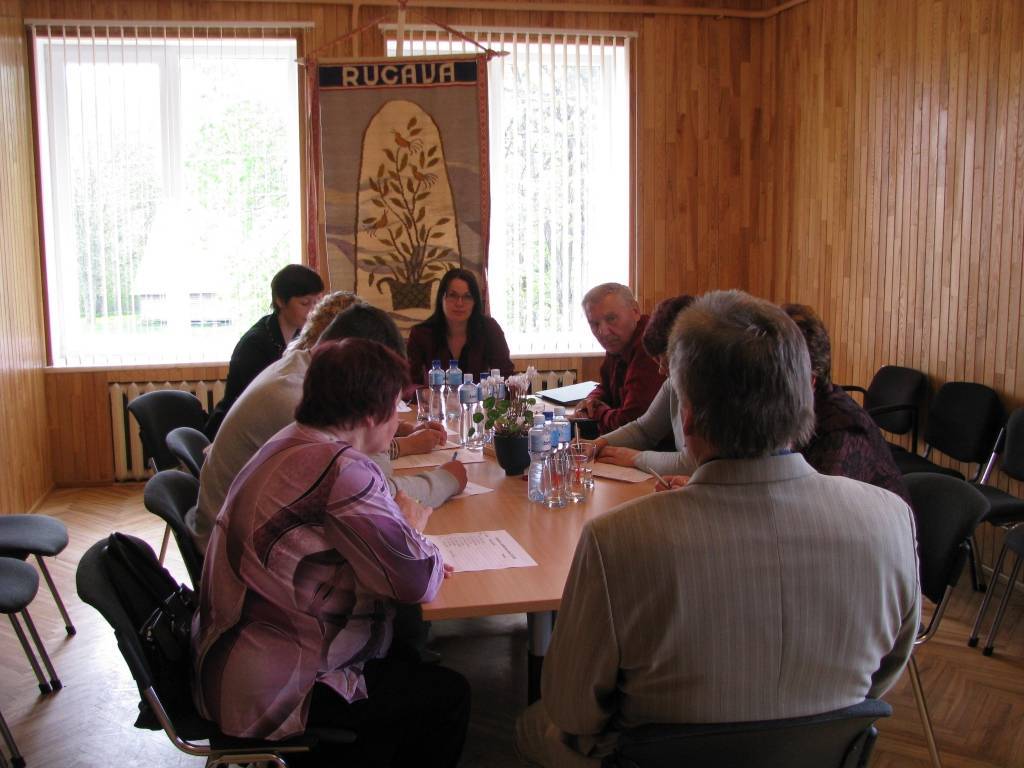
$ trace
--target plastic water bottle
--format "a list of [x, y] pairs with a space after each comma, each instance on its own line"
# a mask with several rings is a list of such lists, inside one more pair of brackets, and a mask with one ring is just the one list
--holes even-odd
[[460, 442], [468, 451], [481, 451], [483, 446], [483, 421], [476, 422], [475, 414], [482, 413], [477, 385], [473, 383], [473, 375], [468, 373], [464, 375], [464, 381], [458, 390], [460, 406]]
[[528, 473], [528, 499], [542, 503], [546, 500], [547, 486], [545, 475], [545, 461], [551, 450], [550, 435], [544, 423], [543, 414], [534, 414], [534, 426], [528, 432], [528, 446], [531, 462]]
[[556, 446], [561, 449], [568, 445], [572, 438], [572, 427], [570, 422], [566, 419], [564, 406], [555, 406], [553, 419], [551, 424], [552, 430], [552, 447]]
[[431, 391], [430, 404], [430, 419], [434, 421], [443, 422], [445, 403], [444, 397], [445, 381], [445, 375], [439, 359], [432, 360], [432, 367], [428, 372], [428, 385]]
[[448, 428], [453, 431], [458, 431], [461, 410], [458, 391], [463, 382], [463, 375], [458, 366], [458, 361], [453, 359], [448, 369], [445, 373], [445, 410]]
[[480, 379], [478, 387], [479, 393], [479, 399], [481, 403], [483, 402], [492, 395], [492, 386], [489, 372], [485, 371], [480, 373]]
[[500, 369], [495, 368], [490, 370], [490, 377], [492, 381], [492, 390], [493, 394], [497, 400], [503, 400], [507, 399], [507, 389], [504, 379], [501, 375]]

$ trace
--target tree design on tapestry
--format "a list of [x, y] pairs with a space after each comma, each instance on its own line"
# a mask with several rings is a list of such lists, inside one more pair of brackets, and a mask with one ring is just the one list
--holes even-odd
[[432, 287], [448, 269], [460, 265], [460, 253], [445, 243], [457, 242], [454, 213], [447, 183], [439, 184], [445, 173], [441, 140], [424, 139], [424, 130], [418, 117], [414, 115], [398, 127], [389, 127], [390, 141], [381, 148], [380, 162], [375, 173], [366, 177], [368, 214], [360, 219], [360, 228], [385, 248], [361, 259], [360, 265], [368, 274], [368, 282], [383, 294], [385, 285], [390, 289], [393, 309], [430, 308]]

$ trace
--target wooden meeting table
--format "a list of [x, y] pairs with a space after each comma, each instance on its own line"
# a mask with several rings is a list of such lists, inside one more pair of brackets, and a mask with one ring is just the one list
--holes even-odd
[[[529, 632], [528, 698], [532, 701], [539, 697], [539, 675], [542, 660], [550, 640], [554, 613], [558, 608], [581, 530], [584, 524], [621, 503], [653, 492], [654, 480], [632, 483], [596, 478], [594, 487], [584, 501], [554, 510], [528, 500], [525, 476], [508, 477], [491, 456], [485, 455], [485, 462], [466, 464], [469, 480], [495, 490], [489, 493], [448, 501], [433, 512], [426, 529], [427, 535], [505, 529], [530, 555], [538, 566], [457, 573], [446, 579], [436, 599], [422, 606], [424, 620], [436, 620], [520, 613], [527, 613]], [[413, 473], [418, 470], [402, 470], [395, 474]]]

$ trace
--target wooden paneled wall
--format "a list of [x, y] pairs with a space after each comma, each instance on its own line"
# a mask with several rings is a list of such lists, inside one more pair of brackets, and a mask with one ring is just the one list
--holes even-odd
[[927, 371], [935, 386], [947, 380], [974, 380], [996, 388], [1010, 407], [1024, 403], [1021, 284], [1024, 261], [1024, 78], [1024, 5], [1017, 0], [838, 0], [809, 3], [773, 20], [779, 53], [775, 81], [774, 247], [751, 287], [769, 297], [806, 302], [819, 308], [831, 328], [836, 379], [864, 384], [881, 364], [899, 363]]
[[[774, 77], [773, 249], [752, 282], [752, 290], [777, 300], [799, 301], [818, 307], [833, 337], [833, 380], [864, 385], [881, 364], [896, 363], [926, 371], [933, 390], [946, 381], [969, 380], [995, 387], [1008, 409], [1024, 404], [1024, 310], [1021, 299], [1024, 236], [1024, 4], [1018, 0], [833, 0], [808, 3], [770, 22], [779, 52]], [[984, 559], [990, 563], [1001, 538], [983, 525], [979, 537]], [[1024, 485], [997, 476], [997, 482], [1012, 493], [1024, 496]]]
[[34, 190], [34, 165], [24, 37], [19, 2], [0, 0], [0, 177], [0, 311], [0, 473], [0, 515], [28, 511], [52, 486], [52, 470], [47, 435], [42, 366], [46, 363]]

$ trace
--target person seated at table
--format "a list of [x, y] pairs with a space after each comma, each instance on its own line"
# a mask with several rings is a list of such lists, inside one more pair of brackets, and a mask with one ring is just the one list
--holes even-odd
[[393, 499], [382, 471], [369, 457], [386, 450], [398, 423], [396, 403], [409, 382], [405, 359], [378, 343], [357, 338], [320, 344], [313, 353], [293, 422], [269, 439], [235, 479], [211, 537], [204, 565], [192, 634], [196, 707], [228, 735], [278, 740], [295, 736], [314, 726], [355, 730], [355, 744], [318, 747], [314, 755], [319, 765], [455, 766], [461, 753], [469, 717], [470, 690], [465, 678], [450, 669], [421, 663], [410, 650], [392, 641], [396, 605], [425, 603], [435, 598], [448, 569], [437, 548], [422, 534], [432, 511], [401, 492]]
[[529, 762], [545, 766], [597, 765], [614, 748], [619, 731], [651, 723], [678, 724], [770, 720], [822, 714], [880, 696], [897, 680], [912, 650], [921, 611], [913, 514], [897, 495], [852, 479], [818, 474], [793, 447], [805, 443], [814, 425], [810, 363], [805, 342], [794, 322], [777, 306], [738, 291], [708, 293], [679, 315], [669, 341], [670, 374], [678, 395], [686, 443], [698, 466], [684, 487], [635, 499], [589, 521], [583, 528], [570, 569], [542, 675], [542, 698], [522, 714], [516, 725], [516, 746]]
[[[687, 476], [695, 467], [686, 450], [679, 410], [679, 402], [670, 379], [666, 378], [650, 406], [640, 417], [596, 440], [599, 461], [634, 468], [647, 472], [652, 469], [660, 475]], [[642, 334], [642, 345], [647, 354], [655, 360], [662, 375], [668, 374], [667, 348], [669, 335], [677, 315], [695, 300], [691, 295], [681, 295], [663, 300], [656, 305]], [[672, 443], [671, 448], [666, 448], [665, 443]]]
[[[210, 533], [233, 480], [246, 463], [269, 438], [293, 419], [294, 409], [301, 397], [302, 385], [311, 357], [311, 349], [300, 346], [287, 352], [283, 358], [260, 374], [228, 413], [217, 437], [212, 443], [200, 474], [200, 491], [197, 507], [188, 513], [186, 520], [198, 549], [205, 551]], [[403, 455], [429, 452], [447, 439], [443, 426], [432, 422], [416, 424], [401, 421], [387, 451], [370, 457], [382, 468], [393, 494], [401, 490], [428, 506], [437, 507], [466, 486], [466, 470], [459, 461], [449, 461], [438, 468], [412, 475], [393, 476], [390, 460]], [[379, 341], [403, 357], [405, 347], [399, 330], [385, 312], [362, 303], [350, 294], [341, 294], [337, 304], [330, 302], [330, 307], [351, 303], [348, 308], [338, 312], [319, 338], [319, 343], [346, 338], [361, 338]]]
[[323, 281], [317, 272], [301, 264], [289, 264], [276, 273], [271, 282], [272, 312], [260, 318], [240, 339], [233, 350], [229, 364], [224, 396], [211, 413], [204, 428], [206, 435], [213, 441], [227, 411], [261, 371], [281, 357], [287, 345], [299, 332], [324, 289]]
[[799, 304], [785, 304], [783, 308], [803, 333], [810, 354], [814, 392], [815, 427], [813, 435], [799, 450], [813, 467], [822, 474], [850, 477], [892, 491], [909, 503], [909, 496], [903, 477], [879, 428], [869, 414], [845, 391], [831, 382], [831, 344], [826, 327], [811, 307]]
[[505, 336], [498, 322], [484, 313], [482, 296], [475, 274], [467, 269], [456, 268], [450, 270], [441, 278], [432, 315], [424, 321], [412, 327], [409, 334], [408, 351], [412, 380], [418, 385], [427, 384], [426, 375], [434, 359], [441, 360], [443, 368], [447, 368], [450, 360], [458, 360], [461, 372], [473, 374], [475, 383], [480, 381], [480, 373], [499, 369], [503, 378], [511, 375], [514, 370]]
[[600, 369], [600, 383], [576, 409], [573, 418], [596, 420], [599, 434], [608, 433], [636, 419], [644, 413], [655, 398], [665, 378], [653, 357], [644, 350], [641, 342], [649, 317], [641, 314], [636, 300], [629, 288], [618, 283], [604, 283], [589, 290], [583, 299], [582, 304], [592, 333], [607, 353]]

